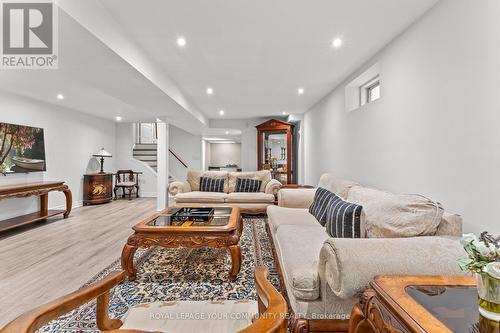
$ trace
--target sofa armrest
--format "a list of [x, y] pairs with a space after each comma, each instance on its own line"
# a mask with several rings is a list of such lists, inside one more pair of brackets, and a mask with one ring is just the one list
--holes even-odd
[[169, 193], [174, 196], [179, 193], [182, 193], [191, 192], [191, 188], [189, 183], [186, 181], [173, 181], [169, 186]]
[[292, 208], [309, 208], [309, 207], [313, 201], [315, 193], [316, 193], [316, 189], [281, 189], [278, 193], [278, 206]]
[[354, 297], [364, 290], [377, 275], [456, 275], [465, 274], [459, 267], [457, 260], [466, 254], [458, 238], [434, 236], [423, 236], [408, 238], [366, 238], [362, 239], [330, 238], [325, 241], [320, 252], [319, 269], [320, 279], [326, 282], [337, 297], [344, 299]]
[[265, 187], [265, 193], [268, 194], [272, 194], [276, 196], [282, 185], [279, 181], [275, 179], [270, 179], [272, 180], [268, 182]]

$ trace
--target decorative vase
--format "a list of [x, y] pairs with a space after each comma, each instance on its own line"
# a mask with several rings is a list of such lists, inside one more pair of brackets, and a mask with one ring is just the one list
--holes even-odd
[[485, 267], [484, 271], [476, 274], [478, 295], [479, 297], [478, 301], [479, 305], [480, 321], [480, 332], [500, 332], [500, 276], [496, 275], [499, 268], [500, 263], [491, 263]]

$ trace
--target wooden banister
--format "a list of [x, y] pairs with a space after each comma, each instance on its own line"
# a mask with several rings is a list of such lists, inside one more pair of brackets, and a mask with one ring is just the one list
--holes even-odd
[[185, 168], [188, 168], [188, 165], [174, 152], [169, 148], [169, 152], [182, 164]]

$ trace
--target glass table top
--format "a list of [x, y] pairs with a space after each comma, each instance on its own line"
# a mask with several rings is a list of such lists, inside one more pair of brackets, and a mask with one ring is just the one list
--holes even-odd
[[162, 227], [169, 226], [189, 227], [200, 226], [226, 226], [229, 222], [232, 211], [232, 207], [203, 207], [191, 208], [185, 207], [187, 208], [178, 208], [172, 209], [169, 213], [163, 214], [145, 224], [152, 227], [158, 226]]
[[444, 324], [452, 331], [458, 333], [479, 333], [479, 322], [478, 299], [477, 291], [475, 287], [458, 286], [408, 286], [406, 289], [407, 294], [423, 307], [430, 313]]

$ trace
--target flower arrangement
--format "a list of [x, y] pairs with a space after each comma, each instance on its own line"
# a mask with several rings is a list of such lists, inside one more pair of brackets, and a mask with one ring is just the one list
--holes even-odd
[[500, 237], [495, 238], [487, 232], [482, 232], [479, 238], [473, 234], [465, 234], [462, 239], [461, 242], [469, 257], [459, 259], [458, 262], [462, 270], [477, 273], [482, 273], [487, 265], [494, 262], [500, 262]]

